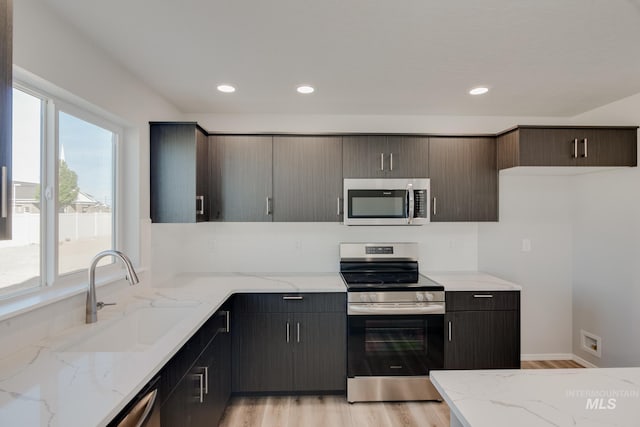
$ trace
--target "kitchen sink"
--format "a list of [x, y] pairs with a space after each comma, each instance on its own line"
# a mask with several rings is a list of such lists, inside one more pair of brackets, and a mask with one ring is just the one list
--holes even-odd
[[89, 326], [89, 330], [74, 336], [57, 347], [55, 351], [60, 352], [133, 352], [144, 351], [153, 345], [164, 335], [193, 310], [193, 306], [179, 306], [173, 307], [164, 306], [160, 307], [143, 307], [126, 314], [122, 317], [102, 320], [95, 324]]

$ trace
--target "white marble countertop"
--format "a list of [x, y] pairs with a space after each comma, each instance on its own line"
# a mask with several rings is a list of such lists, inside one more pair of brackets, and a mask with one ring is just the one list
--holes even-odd
[[597, 368], [591, 369], [503, 370], [469, 371], [432, 371], [430, 375], [432, 382], [451, 409], [451, 426], [480, 427], [509, 427], [570, 426], [585, 427], [620, 426], [630, 427], [640, 425], [640, 368]]
[[[263, 274], [186, 274], [154, 287], [144, 286], [127, 287], [109, 299], [117, 302], [118, 306], [108, 307], [98, 313], [99, 322], [92, 325], [82, 324], [40, 342], [34, 343], [0, 360], [0, 425], [64, 427], [106, 425], [166, 363], [232, 293], [281, 292], [345, 292], [346, 288], [338, 273]], [[68, 343], [106, 327], [136, 309], [155, 307], [186, 307], [188, 314], [167, 330], [165, 334], [152, 345], [142, 351], [122, 352], [76, 352], [62, 351]], [[515, 285], [482, 273], [426, 273], [432, 278], [445, 286], [446, 290], [493, 290], [520, 289]]]
[[[243, 292], [346, 292], [345, 286], [337, 273], [323, 274], [268, 274], [183, 275], [160, 287], [136, 286], [128, 287], [112, 298], [119, 305], [101, 310], [98, 314], [98, 323], [90, 325], [79, 325], [47, 340], [30, 345], [0, 360], [0, 426], [13, 426], [84, 427], [106, 425], [167, 362], [231, 294]], [[73, 352], [61, 351], [68, 343], [107, 327], [128, 313], [141, 308], [155, 308], [159, 307], [186, 307], [188, 314], [170, 328], [151, 346], [142, 351], [120, 352]]]
[[464, 272], [448, 272], [428, 271], [423, 274], [444, 286], [446, 291], [522, 291], [522, 286], [491, 275], [486, 273], [474, 271]]

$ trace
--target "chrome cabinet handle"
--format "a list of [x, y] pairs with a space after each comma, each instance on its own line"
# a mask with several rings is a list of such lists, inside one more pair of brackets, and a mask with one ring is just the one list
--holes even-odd
[[208, 394], [208, 384], [209, 380], [208, 373], [208, 366], [205, 366], [204, 369], [204, 394]]
[[226, 319], [225, 330], [226, 328], [225, 332], [228, 333], [230, 332], [230, 312], [228, 309], [227, 311], [225, 311]]
[[473, 297], [476, 298], [493, 298], [493, 295], [489, 294], [474, 294]]
[[390, 171], [393, 171], [393, 153], [390, 153]]
[[337, 216], [340, 216], [341, 212], [341, 198], [339, 197], [337, 197]]
[[408, 210], [408, 215], [407, 224], [411, 224], [414, 218], [415, 212], [415, 202], [414, 197], [413, 184], [409, 183], [407, 186], [407, 192], [409, 205]]
[[[196, 214], [199, 215], [204, 215], [204, 197], [203, 195], [201, 196], [196, 196]], [[200, 207], [199, 209], [197, 208], [198, 204], [199, 201], [200, 203]]]
[[203, 403], [204, 401], [204, 374], [195, 374], [199, 382], [199, 403]]
[[285, 300], [303, 300], [303, 296], [283, 296], [282, 299]]
[[448, 341], [451, 342], [452, 340], [452, 323], [450, 320], [448, 323]]
[[437, 198], [435, 197], [433, 197], [433, 216], [437, 216]]
[[265, 213], [266, 215], [270, 215], [272, 214], [271, 199], [270, 197], [266, 197], [266, 209]]
[[384, 153], [380, 153], [381, 165], [380, 170], [383, 171], [384, 171]]
[[584, 151], [581, 157], [586, 158], [588, 157], [588, 140], [589, 139], [585, 138], [583, 140], [584, 147]]
[[288, 321], [286, 323], [286, 342], [289, 343], [290, 341], [290, 325]]
[[573, 151], [572, 158], [577, 158], [578, 156], [578, 139], [576, 138], [575, 137], [572, 144], [573, 146]]
[[297, 343], [300, 343], [300, 322], [297, 322]]
[[1, 218], [7, 218], [8, 214], [8, 204], [7, 181], [7, 167], [2, 165], [1, 174], [1, 190], [2, 194], [1, 209]]

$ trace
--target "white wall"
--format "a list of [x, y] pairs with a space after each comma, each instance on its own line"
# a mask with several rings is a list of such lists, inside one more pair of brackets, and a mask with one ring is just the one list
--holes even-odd
[[[625, 366], [640, 366], [640, 333], [636, 330], [640, 322], [640, 226], [640, 168], [632, 168], [603, 173], [577, 176], [572, 178], [573, 265], [573, 352], [588, 361], [602, 367]], [[640, 124], [640, 94], [594, 110], [575, 118], [585, 122]], [[602, 359], [597, 358], [580, 349], [580, 329], [596, 334], [602, 338]]]
[[124, 127], [124, 140], [121, 146], [123, 166], [121, 170], [126, 185], [120, 189], [124, 197], [122, 206], [126, 206], [123, 220], [127, 230], [123, 237], [123, 246], [135, 261], [148, 266], [149, 245], [140, 249], [141, 235], [147, 234], [148, 221], [142, 221], [142, 230], [139, 225], [141, 220], [149, 217], [149, 141], [148, 120], [181, 120], [181, 113], [172, 105], [147, 87], [145, 83], [131, 74], [83, 35], [49, 9], [45, 2], [34, 0], [22, 0], [14, 2], [14, 64], [19, 68], [15, 76], [37, 82], [42, 79], [53, 85], [57, 95], [69, 96], [76, 102], [107, 116]]
[[[523, 355], [548, 358], [572, 353], [571, 343], [572, 323], [571, 309], [572, 299], [571, 279], [572, 275], [572, 231], [569, 194], [570, 178], [565, 176], [512, 176], [501, 172], [499, 182], [499, 222], [479, 224], [478, 269], [522, 285], [521, 304], [521, 315], [522, 329], [521, 350]], [[527, 252], [522, 250], [524, 238], [530, 241], [531, 249]]]

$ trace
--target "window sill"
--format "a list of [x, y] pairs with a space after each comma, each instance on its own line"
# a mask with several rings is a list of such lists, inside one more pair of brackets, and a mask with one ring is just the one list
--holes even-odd
[[[69, 284], [65, 286], [56, 286], [43, 288], [39, 288], [30, 292], [8, 298], [4, 301], [0, 301], [0, 322], [46, 306], [87, 292], [88, 285], [85, 280], [81, 283]], [[117, 271], [101, 277], [96, 283], [96, 287], [99, 288], [125, 279], [122, 271]], [[138, 274], [145, 273], [145, 269], [136, 270]]]

